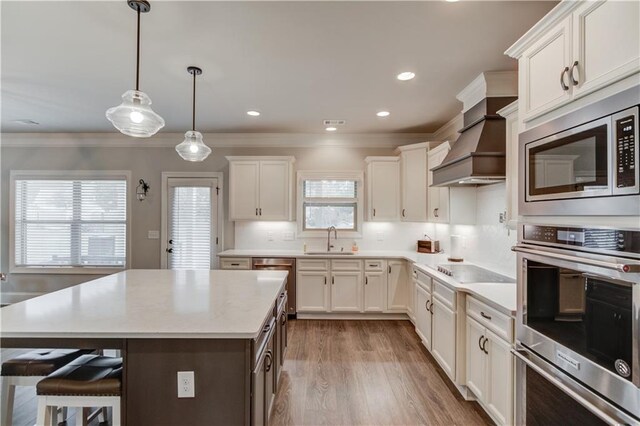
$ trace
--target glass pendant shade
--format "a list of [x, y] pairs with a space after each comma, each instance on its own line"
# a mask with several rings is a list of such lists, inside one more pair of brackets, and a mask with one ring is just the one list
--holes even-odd
[[143, 92], [135, 90], [129, 90], [122, 95], [123, 102], [118, 106], [110, 108], [106, 112], [106, 116], [111, 123], [122, 133], [134, 137], [148, 137], [152, 136], [160, 130], [165, 124], [164, 119], [152, 110], [150, 106], [152, 102], [148, 96]]
[[181, 158], [188, 161], [197, 162], [203, 161], [211, 154], [212, 150], [204, 144], [202, 134], [197, 131], [191, 130], [186, 132], [184, 141], [179, 144], [175, 148]]

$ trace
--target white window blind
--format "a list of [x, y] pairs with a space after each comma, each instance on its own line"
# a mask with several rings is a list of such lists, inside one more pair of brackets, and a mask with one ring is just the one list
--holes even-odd
[[127, 184], [126, 178], [118, 179], [15, 179], [15, 265], [30, 267], [125, 267], [126, 260], [127, 208], [126, 188]]
[[174, 269], [210, 269], [211, 265], [212, 235], [212, 213], [211, 209], [212, 203], [212, 188], [201, 186], [176, 186], [171, 188], [171, 204], [170, 235], [172, 252], [169, 258], [169, 268]]
[[354, 180], [347, 180], [311, 179], [303, 181], [303, 230], [315, 230], [326, 229], [331, 226], [335, 226], [339, 230], [355, 231], [357, 227], [357, 207], [358, 201], [357, 192], [358, 182]]

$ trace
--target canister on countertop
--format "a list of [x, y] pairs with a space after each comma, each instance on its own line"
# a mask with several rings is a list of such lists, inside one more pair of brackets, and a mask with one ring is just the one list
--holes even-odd
[[462, 252], [463, 246], [463, 237], [459, 235], [451, 235], [450, 238], [451, 243], [450, 256], [448, 257], [448, 261], [455, 262], [462, 262], [463, 260]]

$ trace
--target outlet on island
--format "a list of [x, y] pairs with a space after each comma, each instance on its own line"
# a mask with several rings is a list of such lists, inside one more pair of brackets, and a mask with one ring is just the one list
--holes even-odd
[[194, 371], [177, 371], [178, 398], [195, 398], [195, 384]]

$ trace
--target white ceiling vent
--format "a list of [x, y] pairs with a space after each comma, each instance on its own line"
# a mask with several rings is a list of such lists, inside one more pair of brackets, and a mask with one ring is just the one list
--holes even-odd
[[329, 119], [325, 119], [323, 122], [325, 126], [341, 126], [346, 124], [346, 120]]

